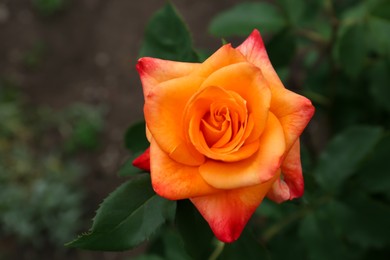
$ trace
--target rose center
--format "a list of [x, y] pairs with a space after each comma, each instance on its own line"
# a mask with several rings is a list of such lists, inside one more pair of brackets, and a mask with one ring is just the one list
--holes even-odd
[[234, 111], [230, 112], [228, 104], [226, 104], [219, 102], [215, 102], [210, 105], [210, 111], [205, 114], [201, 122], [200, 129], [208, 146], [211, 148], [220, 148], [232, 141], [233, 137], [237, 134], [239, 123], [238, 117], [238, 113]]
[[237, 152], [245, 143], [246, 139], [252, 131], [253, 125], [253, 120], [250, 113], [247, 108], [246, 102], [240, 95], [233, 91], [228, 91], [218, 87], [208, 87], [193, 97], [188, 106], [186, 113], [186, 122], [188, 119], [189, 125], [188, 132], [190, 141], [198, 151], [210, 158], [214, 159], [223, 160], [228, 155]]

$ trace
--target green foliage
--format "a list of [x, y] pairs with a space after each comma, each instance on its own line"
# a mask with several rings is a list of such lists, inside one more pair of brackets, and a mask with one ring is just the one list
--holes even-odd
[[[146, 150], [149, 146], [149, 142], [146, 137], [145, 130], [146, 132], [146, 126], [144, 121], [142, 121], [132, 125], [132, 126], [128, 128], [125, 134], [125, 147], [130, 151], [132, 155], [120, 168], [117, 174], [122, 177], [131, 176], [142, 172], [140, 169], [133, 166], [132, 162]], [[134, 138], [135, 135], [138, 138]]]
[[118, 172], [118, 175], [122, 177], [132, 176], [142, 172], [139, 168], [134, 167], [132, 164], [135, 158], [142, 154], [136, 152], [135, 156], [130, 157], [129, 159], [125, 161], [125, 162], [120, 168]]
[[192, 39], [187, 27], [175, 9], [174, 6], [168, 3], [152, 17], [145, 31], [145, 38], [139, 54], [140, 57], [148, 56], [158, 58], [181, 61], [198, 61], [198, 57], [192, 46]]
[[213, 235], [206, 222], [195, 208], [190, 201], [186, 200], [184, 201], [178, 201], [176, 217], [176, 227], [184, 242], [187, 252], [191, 255], [192, 259], [204, 259], [211, 254], [212, 250], [211, 246], [212, 246], [211, 242], [213, 239]]
[[161, 230], [161, 234], [165, 234], [162, 236], [158, 236], [151, 244], [148, 250], [151, 256], [157, 255], [162, 257], [162, 259], [183, 260], [188, 260], [192, 259], [187, 253], [184, 247], [184, 244], [182, 239], [178, 233], [174, 228], [170, 227], [166, 227]]
[[356, 181], [358, 186], [371, 195], [380, 194], [387, 196], [387, 199], [390, 199], [390, 166], [388, 162], [388, 157], [390, 153], [390, 138], [389, 134], [382, 137], [367, 158], [363, 161], [361, 165], [357, 170], [357, 177]]
[[[146, 132], [146, 126], [144, 121], [133, 124], [131, 127], [129, 127], [125, 134], [125, 145], [127, 149], [134, 153], [143, 151], [147, 148], [149, 147], [149, 143], [146, 137], [145, 130]], [[134, 138], [134, 136], [136, 136], [139, 138]]]
[[384, 248], [390, 244], [390, 238], [388, 235], [388, 224], [386, 223], [390, 216], [390, 210], [388, 206], [379, 201], [357, 192], [357, 194], [346, 199], [346, 203], [348, 203], [349, 216], [348, 218], [344, 218], [342, 223], [338, 223], [345, 233], [346, 237], [352, 242], [355, 243], [365, 249], [372, 247], [375, 248]]
[[347, 74], [352, 77], [356, 77], [364, 66], [366, 55], [366, 48], [365, 37], [362, 37], [365, 33], [363, 25], [359, 24], [355, 24], [347, 27], [340, 37], [338, 44], [337, 55], [340, 64]]
[[254, 28], [258, 28], [264, 32], [272, 32], [274, 33], [280, 31], [286, 23], [276, 7], [270, 4], [263, 2], [258, 3], [254, 2], [252, 3], [242, 3], [216, 16], [211, 23], [210, 28], [210, 33], [218, 37], [226, 37], [234, 35], [244, 36], [249, 35]]
[[117, 251], [131, 249], [150, 237], [166, 221], [172, 219], [175, 211], [176, 203], [157, 196], [151, 188], [149, 175], [142, 175], [123, 184], [107, 197], [100, 207], [94, 219], [91, 231], [81, 236], [68, 244], [68, 246], [89, 249], [96, 249], [108, 251]]
[[226, 244], [219, 258], [217, 259], [226, 260], [245, 259], [249, 260], [266, 259], [270, 259], [269, 253], [268, 253], [266, 248], [260, 242], [256, 241], [256, 237], [248, 232], [243, 232], [239, 239], [234, 243]]
[[346, 130], [339, 134], [332, 140], [321, 154], [316, 170], [314, 174], [319, 184], [324, 191], [335, 191], [341, 187], [345, 180], [355, 172], [359, 165], [358, 165], [367, 155], [372, 149], [381, 137], [382, 132], [380, 128], [374, 127], [354, 127]]
[[371, 70], [368, 72], [370, 77], [370, 90], [371, 94], [375, 101], [376, 101], [377, 105], [390, 112], [390, 74], [388, 73], [390, 70], [390, 65], [389, 61], [379, 61], [372, 65]]
[[285, 29], [278, 33], [271, 39], [269, 43], [269, 47], [267, 51], [270, 58], [273, 62], [273, 66], [279, 68], [284, 67], [289, 65], [295, 53], [297, 45], [294, 38], [291, 30]]
[[[346, 254], [344, 250], [343, 245], [337, 238], [335, 232], [336, 232], [334, 228], [322, 228], [326, 226], [329, 227], [333, 227], [332, 219], [330, 219], [325, 217], [318, 211], [306, 215], [303, 219], [300, 224], [298, 233], [300, 238], [304, 245], [307, 252], [307, 259], [337, 259], [341, 257], [345, 260]], [[333, 250], [329, 250], [330, 247]]]
[[[287, 18], [288, 22], [292, 24], [292, 25], [296, 25], [299, 23], [303, 16], [305, 11], [305, 5], [307, 5], [310, 3], [305, 3], [308, 1], [300, 0], [293, 1], [289, 0], [278, 0], [277, 3], [282, 11], [283, 11], [284, 16]], [[318, 1], [311, 1], [312, 3]]]

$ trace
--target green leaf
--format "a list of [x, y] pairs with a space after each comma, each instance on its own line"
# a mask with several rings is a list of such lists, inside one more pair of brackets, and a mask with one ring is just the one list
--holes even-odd
[[146, 150], [149, 146], [149, 142], [146, 137], [146, 126], [144, 121], [133, 124], [131, 127], [129, 127], [125, 134], [125, 147], [134, 153], [140, 152]]
[[269, 57], [272, 63], [275, 68], [279, 68], [284, 66], [288, 66], [295, 54], [296, 49], [296, 45], [295, 38], [291, 30], [283, 30], [275, 35], [267, 44], [267, 49]]
[[384, 61], [379, 61], [372, 66], [370, 72], [369, 70], [371, 80], [370, 83], [370, 91], [376, 102], [380, 106], [390, 112], [390, 73], [389, 75], [390, 69], [390, 64]]
[[390, 135], [387, 135], [380, 140], [373, 150], [372, 154], [369, 157], [362, 165], [359, 169], [357, 173], [357, 181], [362, 188], [367, 191], [374, 194], [380, 194], [378, 193], [386, 194], [390, 199], [390, 166], [388, 161], [390, 153]]
[[342, 31], [337, 43], [336, 44], [337, 52], [336, 57], [343, 70], [351, 77], [356, 77], [359, 73], [363, 67], [365, 60], [367, 52], [367, 48], [364, 35], [366, 34], [365, 27], [361, 23], [348, 26]]
[[[341, 20], [342, 24], [347, 26], [363, 22], [369, 11], [369, 5], [366, 3], [369, 1], [360, 1], [356, 3], [356, 1], [352, 0], [350, 0], [350, 6], [346, 6], [342, 8], [340, 8], [340, 12]], [[337, 8], [337, 4], [335, 7]]]
[[368, 18], [368, 31], [366, 37], [371, 40], [368, 43], [371, 51], [380, 55], [382, 55], [390, 59], [390, 20], [386, 20], [376, 17], [372, 16]]
[[344, 181], [354, 173], [361, 161], [365, 158], [375, 145], [381, 136], [382, 131], [379, 127], [363, 126], [356, 126], [347, 129], [335, 137], [327, 146], [324, 152], [320, 156], [317, 166], [314, 172], [314, 175], [317, 181], [324, 190], [334, 192], [342, 185]]
[[163, 259], [176, 260], [190, 260], [192, 259], [188, 254], [184, 247], [184, 243], [180, 235], [177, 231], [174, 226], [170, 225], [165, 225], [161, 230], [158, 236], [155, 236], [152, 241], [148, 245], [147, 252], [148, 254], [161, 256]]
[[[371, 51], [382, 53], [387, 52], [390, 48], [386, 43], [386, 39], [389, 39], [388, 26], [386, 25], [389, 21], [390, 12], [388, 10], [389, 5], [387, 0], [378, 0], [356, 1], [350, 0], [350, 3], [343, 8], [341, 16], [341, 25], [339, 29], [339, 35], [341, 36], [352, 27], [358, 26], [360, 27], [364, 27], [364, 31], [359, 40], [354, 44], [360, 46], [361, 46], [364, 39], [370, 39], [364, 42], [367, 47], [371, 47]], [[337, 10], [338, 3], [344, 1], [338, 1], [334, 3]], [[345, 1], [344, 4], [348, 2], [349, 1]], [[359, 36], [355, 35], [357, 39]]]
[[379, 18], [382, 19], [390, 21], [390, 2], [387, 0], [380, 0], [375, 2], [378, 2], [373, 6], [371, 11], [370, 14]]
[[135, 260], [165, 260], [165, 259], [157, 255], [149, 254], [144, 254], [146, 255], [141, 255], [131, 259]]
[[225, 260], [234, 260], [238, 259], [253, 260], [264, 259], [262, 260], [271, 259], [265, 247], [257, 241], [253, 235], [248, 231], [244, 230], [239, 239], [233, 243], [225, 244], [223, 251], [218, 259]]
[[[142, 170], [132, 165], [133, 161], [137, 156], [136, 156], [128, 159], [120, 168], [118, 172], [118, 175], [121, 177], [125, 177], [132, 176], [138, 174], [142, 172]], [[137, 155], [139, 155], [138, 153]]]
[[256, 210], [256, 214], [257, 214], [260, 216], [269, 220], [278, 220], [284, 217], [284, 213], [280, 207], [279, 206], [279, 205], [267, 199], [266, 198]]
[[165, 259], [174, 260], [191, 260], [184, 247], [184, 244], [178, 232], [175, 232], [171, 229], [167, 229], [164, 233], [163, 239], [165, 255]]
[[212, 55], [212, 51], [204, 49], [197, 49], [197, 54], [199, 58], [199, 62], [203, 62], [204, 61]]
[[92, 250], [117, 251], [131, 249], [147, 239], [168, 219], [172, 219], [175, 211], [176, 203], [162, 198], [156, 195], [152, 189], [149, 175], [143, 175], [125, 183], [118, 188], [105, 199], [98, 210], [93, 222], [90, 232], [86, 233], [75, 240], [67, 244], [66, 246]]
[[252, 2], [254, 3], [241, 3], [217, 15], [212, 21], [209, 28], [210, 33], [217, 37], [240, 36], [247, 36], [253, 29], [257, 28], [263, 33], [276, 33], [285, 27], [286, 23], [283, 17], [275, 6], [264, 2], [258, 3]]
[[389, 205], [373, 199], [361, 193], [356, 194], [356, 195], [349, 197], [346, 201], [349, 211], [349, 217], [341, 225], [345, 231], [346, 237], [352, 242], [356, 243], [365, 248], [369, 247], [382, 248], [390, 245], [389, 227], [390, 209]]
[[297, 25], [301, 19], [304, 13], [306, 5], [308, 4], [303, 0], [293, 0], [295, 1], [287, 0], [278, 0], [277, 2], [281, 7], [284, 13], [287, 15], [289, 22], [293, 24], [293, 25]]
[[177, 202], [176, 221], [176, 226], [184, 242], [186, 250], [194, 259], [199, 260], [207, 259], [211, 254], [213, 249], [211, 245], [213, 240], [214, 236], [210, 228], [207, 223], [196, 209], [189, 200], [182, 200]]
[[146, 29], [144, 41], [139, 54], [140, 57], [151, 56], [149, 57], [180, 61], [198, 61], [197, 55], [192, 46], [192, 39], [186, 25], [175, 9], [173, 5], [168, 2], [163, 8], [156, 12], [150, 21]]
[[319, 216], [319, 214], [315, 212], [307, 215], [303, 219], [300, 224], [298, 234], [300, 239], [306, 248], [308, 259], [312, 260], [345, 259], [346, 253], [340, 238], [338, 237], [333, 228], [328, 228], [331, 226], [331, 222], [326, 217]]

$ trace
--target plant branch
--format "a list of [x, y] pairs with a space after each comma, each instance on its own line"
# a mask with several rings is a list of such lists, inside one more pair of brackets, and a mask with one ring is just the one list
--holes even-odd
[[296, 30], [296, 34], [305, 38], [309, 40], [322, 46], [326, 46], [328, 43], [328, 41], [318, 33], [314, 31], [307, 29], [306, 29], [301, 28]]
[[217, 260], [220, 255], [222, 252], [224, 248], [225, 243], [222, 242], [218, 240], [217, 242], [216, 240], [216, 245], [215, 249], [209, 258], [209, 260]]
[[266, 242], [270, 240], [283, 229], [291, 223], [301, 218], [311, 211], [312, 210], [308, 208], [304, 208], [304, 209], [298, 211], [288, 217], [277, 223], [269, 228], [263, 233], [262, 240]]
[[329, 202], [333, 197], [328, 194], [318, 198], [310, 207], [306, 207], [300, 210], [295, 212], [287, 217], [276, 223], [267, 229], [263, 234], [262, 239], [264, 242], [268, 242], [270, 240], [277, 234], [286, 227], [293, 222], [298, 220], [303, 217], [307, 214], [314, 211], [318, 207], [324, 204]]

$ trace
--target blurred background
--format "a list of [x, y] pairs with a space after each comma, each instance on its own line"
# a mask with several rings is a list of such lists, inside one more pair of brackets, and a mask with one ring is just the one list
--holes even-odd
[[[161, 0], [129, 1], [123, 0], [0, 0], [0, 259], [130, 259], [144, 249], [144, 245], [130, 252], [118, 253], [104, 253], [65, 249], [63, 245], [82, 231], [86, 231], [101, 201], [124, 180], [117, 175], [118, 168], [130, 157], [123, 143], [123, 137], [128, 127], [142, 118], [142, 92], [135, 66], [143, 41], [145, 28], [153, 13], [166, 3]], [[389, 63], [390, 47], [390, 5], [384, 1], [321, 0], [311, 1], [246, 1], [269, 4], [257, 10], [255, 6], [237, 7], [239, 0], [172, 0], [188, 25], [196, 49], [207, 55], [221, 46], [221, 37], [238, 44], [256, 25], [262, 32], [272, 61], [286, 86], [310, 98], [317, 108], [316, 115], [303, 138], [303, 158], [308, 190], [303, 200], [276, 209], [267, 201], [259, 214], [260, 228], [267, 219], [270, 227], [263, 238], [277, 253], [274, 259], [282, 258], [282, 248], [298, 238], [310, 245], [311, 251], [296, 246], [297, 253], [301, 248], [305, 252], [305, 259], [326, 259], [334, 244], [328, 241], [346, 241], [349, 247], [336, 256], [348, 254], [351, 259], [379, 259], [389, 253], [389, 167], [384, 164], [390, 155], [389, 129], [390, 117]], [[354, 221], [358, 227], [366, 223], [378, 224], [361, 231], [351, 224], [346, 231], [339, 227], [350, 221], [349, 214], [367, 216]], [[323, 233], [320, 228], [328, 225], [335, 229], [336, 233]], [[283, 232], [279, 230], [299, 219], [299, 223]], [[343, 194], [334, 191], [349, 180]], [[316, 205], [325, 205], [325, 212], [316, 211]], [[355, 190], [367, 192], [353, 199]], [[284, 215], [293, 216], [282, 222]], [[333, 177], [341, 171], [340, 178]], [[359, 201], [368, 206], [360, 207]], [[349, 182], [352, 175], [358, 176]], [[305, 214], [310, 211], [317, 215]]]
[[[95, 211], [103, 198], [123, 181], [115, 172], [128, 157], [123, 144], [123, 136], [127, 128], [136, 121], [142, 119], [142, 91], [135, 65], [147, 22], [153, 13], [166, 3], [161, 0], [133, 1], [123, 0], [0, 0], [0, 244], [0, 259], [51, 259], [122, 259], [128, 254], [112, 253], [94, 253], [64, 250], [63, 244], [74, 238], [77, 233], [88, 229]], [[212, 16], [223, 7], [228, 7], [238, 1], [174, 1], [191, 27], [196, 44], [205, 48], [217, 48], [221, 42], [207, 35], [207, 25]]]

